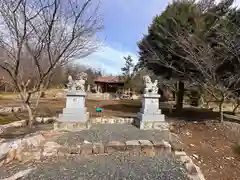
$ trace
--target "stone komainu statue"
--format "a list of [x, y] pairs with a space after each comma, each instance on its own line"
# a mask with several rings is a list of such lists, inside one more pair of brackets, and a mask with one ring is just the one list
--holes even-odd
[[158, 93], [158, 89], [157, 84], [158, 86], [158, 82], [156, 79], [153, 84], [152, 82], [151, 79], [149, 76], [143, 76], [144, 85], [145, 85], [144, 93], [148, 93], [150, 92], [156, 94]]
[[68, 78], [68, 85], [67, 83], [68, 90], [72, 91], [70, 90], [76, 90], [75, 83], [73, 80], [72, 76], [69, 75]]
[[82, 72], [82, 73], [79, 74], [75, 81], [71, 78], [73, 77], [69, 75], [68, 80], [68, 90], [72, 91], [76, 91], [76, 90], [85, 92], [85, 83], [87, 79], [87, 74]]
[[81, 73], [80, 73], [75, 81], [76, 85], [76, 90], [79, 90], [85, 92], [85, 83], [87, 79], [87, 74], [83, 72]]

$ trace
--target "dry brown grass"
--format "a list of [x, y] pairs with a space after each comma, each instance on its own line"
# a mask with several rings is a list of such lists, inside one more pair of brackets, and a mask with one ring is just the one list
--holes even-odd
[[[125, 117], [128, 116], [132, 116], [138, 112], [140, 107], [140, 101], [130, 100], [101, 100], [103, 101], [95, 100], [86, 100], [86, 104], [88, 112], [90, 112], [90, 116], [93, 117], [99, 116], [100, 115], [96, 113], [96, 107], [100, 107], [104, 108], [104, 113], [103, 111], [102, 116], [108, 117], [117, 116]], [[65, 98], [42, 98], [40, 101], [39, 106], [37, 110], [37, 116], [49, 117], [50, 116], [57, 116], [60, 112], [61, 114], [62, 110], [65, 106]], [[25, 110], [24, 112], [18, 113], [17, 114], [18, 117], [11, 113], [0, 113], [0, 124], [4, 124], [22, 119], [27, 119], [27, 113]], [[3, 98], [5, 99], [0, 100], [0, 106], [20, 106], [20, 101], [17, 101], [13, 99]]]
[[0, 92], [0, 100], [11, 99], [9, 100], [14, 99], [15, 99], [19, 96], [17, 95], [19, 94], [15, 93], [1, 92]]

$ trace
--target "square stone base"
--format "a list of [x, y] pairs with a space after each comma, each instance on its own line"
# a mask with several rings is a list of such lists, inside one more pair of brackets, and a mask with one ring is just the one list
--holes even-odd
[[88, 129], [92, 126], [91, 125], [89, 121], [83, 122], [66, 122], [56, 121], [54, 124], [54, 131], [79, 131], [83, 130]]
[[138, 112], [137, 114], [137, 118], [141, 120], [142, 121], [149, 121], [147, 120], [155, 121], [159, 121], [164, 122], [165, 120], [165, 115], [163, 114], [160, 113], [162, 112], [147, 113]]
[[64, 112], [64, 113], [59, 115], [58, 121], [63, 122], [67, 122], [65, 123], [72, 122], [82, 122], [82, 123], [87, 121], [89, 118], [89, 112], [83, 112], [79, 111], [79, 112], [72, 113], [68, 113]]
[[137, 118], [134, 121], [134, 125], [139, 128], [143, 130], [158, 130], [162, 131], [169, 130], [169, 124], [165, 121], [148, 120], [144, 120], [144, 121]]

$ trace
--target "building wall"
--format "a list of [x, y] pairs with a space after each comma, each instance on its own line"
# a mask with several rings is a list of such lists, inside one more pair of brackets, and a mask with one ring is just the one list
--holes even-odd
[[116, 83], [104, 83], [99, 82], [95, 83], [96, 85], [98, 90], [103, 93], [107, 92], [108, 93], [116, 93], [118, 90], [123, 88], [124, 84]]

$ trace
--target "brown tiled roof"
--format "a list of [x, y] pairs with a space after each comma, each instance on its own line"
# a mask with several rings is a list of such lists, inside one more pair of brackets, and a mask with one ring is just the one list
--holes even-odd
[[118, 76], [101, 76], [103, 77], [99, 77], [94, 80], [94, 82], [99, 82], [114, 83], [123, 83], [123, 80], [122, 82]]

